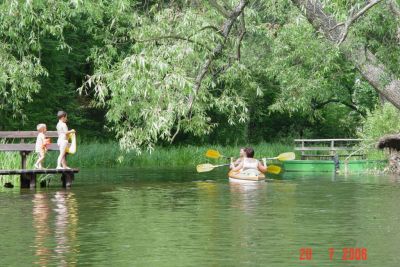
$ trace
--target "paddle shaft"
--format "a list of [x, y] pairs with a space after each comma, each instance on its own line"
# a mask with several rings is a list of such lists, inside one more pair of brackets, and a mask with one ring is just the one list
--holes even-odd
[[231, 164], [223, 164], [221, 165], [215, 165], [213, 166], [214, 168], [224, 166], [228, 166]]

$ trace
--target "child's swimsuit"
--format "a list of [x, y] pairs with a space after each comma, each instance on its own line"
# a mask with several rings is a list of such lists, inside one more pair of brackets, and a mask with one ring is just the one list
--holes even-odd
[[61, 150], [65, 149], [68, 143], [67, 136], [68, 128], [66, 124], [60, 120], [57, 124], [57, 126], [58, 138], [57, 143]]
[[43, 152], [44, 148], [45, 140], [45, 135], [43, 133], [39, 133], [37, 137], [35, 148], [35, 150], [38, 154], [39, 153]]

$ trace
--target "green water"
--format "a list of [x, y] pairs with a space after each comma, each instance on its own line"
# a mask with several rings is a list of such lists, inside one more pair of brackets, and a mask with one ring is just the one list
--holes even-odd
[[[281, 180], [266, 183], [246, 184], [229, 183], [222, 170], [199, 175], [192, 171], [164, 170], [157, 171], [125, 169], [121, 170], [85, 170], [78, 175], [72, 189], [64, 190], [59, 187], [58, 181], [53, 181], [50, 188], [31, 190], [2, 189], [0, 193], [0, 266], [398, 266], [400, 261], [398, 250], [400, 243], [400, 184], [398, 178], [386, 176], [334, 176], [330, 174], [310, 175], [296, 173]], [[342, 261], [342, 248], [367, 248], [367, 261]], [[301, 248], [312, 248], [312, 260], [300, 260]], [[335, 252], [331, 262], [328, 248], [334, 248]]]

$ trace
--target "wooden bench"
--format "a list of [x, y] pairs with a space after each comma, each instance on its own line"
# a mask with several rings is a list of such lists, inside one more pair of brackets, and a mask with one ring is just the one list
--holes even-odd
[[[21, 188], [25, 188], [27, 187], [34, 188], [36, 185], [36, 176], [39, 174], [61, 174], [61, 178], [63, 187], [70, 187], [74, 178], [74, 174], [79, 172], [79, 169], [42, 169], [38, 170], [26, 168], [26, 160], [28, 155], [35, 150], [35, 146], [36, 138], [38, 134], [37, 131], [0, 131], [0, 140], [5, 140], [6, 143], [0, 143], [0, 152], [19, 152], [21, 156], [21, 169], [17, 170], [0, 170], [0, 175], [20, 175], [21, 179]], [[49, 151], [59, 151], [58, 145], [55, 142], [58, 135], [56, 131], [46, 131], [46, 137], [52, 138], [52, 142], [48, 148]], [[29, 140], [31, 142], [24, 142]], [[6, 142], [10, 140], [12, 142]]]
[[[364, 159], [366, 155], [353, 146], [363, 140], [361, 139], [295, 139], [296, 146], [294, 151], [301, 151], [301, 160], [314, 158], [315, 159], [334, 159], [335, 157], [340, 158], [356, 157], [360, 157]], [[321, 152], [322, 154], [317, 153]], [[339, 144], [339, 146], [335, 145]]]

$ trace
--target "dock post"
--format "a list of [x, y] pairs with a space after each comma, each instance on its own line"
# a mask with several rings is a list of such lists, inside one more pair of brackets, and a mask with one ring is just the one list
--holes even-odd
[[30, 180], [27, 176], [27, 174], [21, 174], [20, 177], [20, 187], [23, 188], [30, 188]]
[[34, 189], [36, 186], [36, 174], [34, 173], [32, 173], [28, 175], [30, 182], [30, 189]]
[[[22, 173], [20, 176], [20, 184], [21, 188], [27, 188], [31, 187], [30, 182], [30, 180], [25, 173]], [[21, 169], [24, 170], [26, 169], [26, 159], [27, 155], [31, 152], [27, 151], [20, 151], [21, 159]]]
[[74, 178], [74, 173], [66, 172], [67, 173], [63, 173], [61, 177], [63, 187], [66, 188], [70, 188], [72, 184], [72, 182]]

